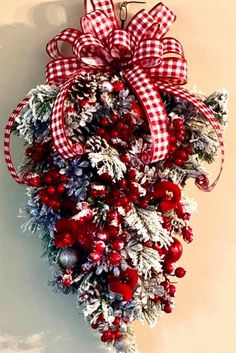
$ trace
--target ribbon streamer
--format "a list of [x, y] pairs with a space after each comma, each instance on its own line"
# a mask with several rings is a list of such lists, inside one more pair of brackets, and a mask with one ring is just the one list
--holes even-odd
[[[81, 155], [84, 147], [78, 143], [72, 145], [67, 136], [64, 123], [64, 103], [67, 93], [75, 78], [79, 76], [84, 72], [102, 72], [112, 73], [114, 68], [120, 72], [122, 76], [134, 92], [144, 111], [149, 124], [152, 142], [151, 150], [145, 152], [145, 163], [154, 163], [165, 158], [168, 152], [168, 119], [163, 102], [160, 95], [160, 91], [167, 92], [191, 103], [205, 116], [213, 127], [218, 138], [221, 151], [221, 167], [220, 172], [216, 180], [212, 185], [199, 183], [198, 187], [205, 191], [209, 191], [214, 187], [220, 176], [224, 160], [224, 150], [221, 129], [214, 116], [213, 112], [195, 95], [180, 87], [187, 83], [187, 64], [181, 43], [174, 38], [164, 37], [175, 20], [175, 16], [164, 4], [160, 3], [153, 7], [150, 11], [142, 10], [133, 17], [125, 30], [120, 28], [112, 0], [85, 0], [85, 14], [81, 19], [81, 31], [69, 28], [61, 32], [47, 44], [47, 51], [52, 60], [46, 67], [46, 79], [48, 84], [60, 85], [60, 91], [54, 103], [51, 122], [52, 140], [57, 153], [66, 159]], [[5, 140], [5, 153], [9, 171], [15, 180], [20, 184], [27, 183], [17, 175], [12, 163], [10, 153], [10, 136], [13, 123], [27, 101], [24, 100], [10, 118], [6, 129]], [[73, 53], [71, 57], [63, 57], [59, 46], [59, 42], [65, 42], [71, 45]]]

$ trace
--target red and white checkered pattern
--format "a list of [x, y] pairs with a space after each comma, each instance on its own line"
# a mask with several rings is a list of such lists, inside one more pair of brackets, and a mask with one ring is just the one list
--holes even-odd
[[81, 26], [84, 33], [89, 33], [91, 34], [100, 41], [104, 46], [106, 43], [108, 34], [112, 31], [114, 27], [114, 23], [110, 20], [108, 18], [106, 14], [100, 11], [95, 11], [86, 15], [81, 18]]
[[119, 25], [115, 10], [114, 5], [112, 0], [85, 0], [85, 13], [86, 13], [98, 10], [99, 10], [107, 15], [106, 16], [112, 23], [116, 27], [120, 26]]
[[21, 178], [14, 167], [11, 156], [10, 148], [10, 144], [12, 129], [16, 119], [24, 108], [28, 103], [30, 98], [26, 97], [21, 103], [19, 103], [15, 110], [12, 113], [12, 114], [9, 119], [5, 129], [4, 140], [4, 146], [5, 160], [7, 164], [7, 167], [11, 175], [16, 182], [20, 184], [25, 184], [25, 182], [23, 178]]
[[46, 80], [47, 84], [61, 84], [68, 80], [70, 77], [82, 67], [81, 63], [79, 62], [77, 58], [61, 58], [50, 62], [46, 67]]
[[81, 32], [79, 30], [71, 28], [67, 28], [61, 32], [51, 40], [48, 43], [46, 49], [49, 56], [53, 59], [57, 59], [63, 57], [63, 56], [58, 46], [59, 42], [63, 42], [71, 44], [73, 47], [73, 45], [75, 41], [81, 34]]
[[[47, 83], [63, 84], [55, 101], [53, 109], [51, 126], [53, 142], [57, 152], [65, 158], [70, 158], [83, 153], [83, 147], [79, 144], [74, 145], [68, 140], [64, 124], [64, 102], [67, 96], [67, 92], [75, 77], [83, 70], [91, 72], [94, 68], [101, 69], [105, 72], [110, 72], [114, 66], [113, 59], [119, 59], [124, 76], [128, 83], [133, 89], [143, 108], [149, 123], [152, 139], [152, 148], [149, 161], [155, 162], [164, 158], [168, 151], [168, 137], [167, 126], [168, 120], [164, 106], [158, 91], [161, 89], [187, 100], [196, 106], [208, 119], [216, 131], [220, 143], [223, 165], [224, 157], [222, 135], [219, 127], [212, 113], [201, 100], [177, 86], [187, 82], [187, 65], [184, 55], [182, 46], [175, 38], [163, 38], [171, 25], [175, 20], [175, 16], [167, 7], [160, 3], [149, 11], [142, 10], [131, 20], [126, 31], [119, 28], [112, 0], [86, 0], [85, 5], [86, 14], [81, 20], [83, 32], [69, 28], [63, 31], [48, 43], [47, 50], [53, 61], [47, 65]], [[6, 131], [5, 150], [7, 162], [12, 175], [18, 182], [23, 183], [15, 171], [10, 158], [9, 145], [12, 119], [16, 118], [25, 102], [24, 100], [18, 107], [11, 118]], [[61, 41], [71, 44], [75, 57], [63, 58], [57, 43]], [[216, 182], [209, 186], [209, 190], [214, 186]]]
[[[207, 191], [211, 191], [217, 183], [219, 179], [223, 169], [224, 159], [224, 144], [223, 139], [222, 130], [220, 126], [217, 122], [214, 115], [213, 111], [203, 103], [201, 99], [200, 99], [195, 95], [191, 93], [185, 89], [181, 87], [175, 86], [170, 86], [169, 84], [160, 82], [159, 87], [161, 91], [169, 93], [182, 99], [187, 101], [195, 106], [197, 110], [198, 110], [207, 118], [209, 122], [212, 126], [215, 132], [218, 139], [221, 153], [221, 166], [220, 171], [216, 179], [212, 184], [207, 186], [207, 187], [202, 188], [202, 190]], [[198, 185], [199, 187], [202, 185]]]
[[67, 96], [68, 91], [74, 80], [74, 76], [72, 76], [61, 88], [58, 94], [54, 103], [53, 110], [51, 125], [52, 136], [53, 144], [59, 154], [65, 158], [69, 158], [75, 155], [79, 155], [83, 154], [83, 147], [79, 144], [72, 144], [69, 140], [66, 133], [64, 121], [64, 106], [65, 100]]
[[174, 54], [179, 55], [182, 57], [184, 57], [184, 53], [183, 48], [180, 42], [174, 38], [168, 37], [166, 37], [162, 39], [163, 49], [163, 54]]
[[149, 11], [150, 15], [156, 20], [158, 24], [158, 28], [156, 34], [155, 32], [155, 37], [160, 38], [162, 38], [168, 31], [171, 25], [175, 22], [176, 18], [176, 16], [162, 3], [160, 3], [155, 6]]
[[132, 53], [131, 50], [131, 39], [130, 34], [126, 31], [121, 29], [117, 29], [115, 30], [110, 32], [109, 36], [108, 37], [108, 45], [110, 53], [113, 58], [118, 58], [122, 59], [127, 58], [131, 58]]
[[168, 118], [162, 100], [158, 91], [154, 89], [153, 81], [150, 77], [141, 67], [136, 66], [129, 70], [124, 70], [124, 76], [126, 80], [132, 88], [138, 98], [141, 105], [148, 119], [149, 124], [151, 132], [152, 140], [152, 148], [150, 157], [148, 162], [152, 161], [164, 159], [168, 151], [168, 134], [167, 130], [168, 124]]
[[187, 80], [187, 63], [185, 59], [175, 58], [165, 58], [160, 65], [156, 67], [150, 68], [150, 74], [152, 78], [156, 80], [160, 80], [164, 82], [167, 82], [172, 85], [181, 85], [186, 84]]
[[157, 39], [148, 39], [139, 43], [139, 45], [135, 51], [134, 54], [132, 62], [136, 64], [140, 65], [146, 68], [156, 67], [156, 66], [160, 65], [163, 59], [163, 45], [161, 41]]

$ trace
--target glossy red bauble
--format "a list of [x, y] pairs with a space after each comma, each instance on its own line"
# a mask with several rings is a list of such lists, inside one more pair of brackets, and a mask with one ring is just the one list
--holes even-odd
[[177, 262], [180, 258], [182, 254], [183, 250], [183, 249], [182, 245], [178, 239], [174, 238], [172, 239], [175, 241], [173, 241], [168, 249], [165, 260], [166, 262], [171, 263]]

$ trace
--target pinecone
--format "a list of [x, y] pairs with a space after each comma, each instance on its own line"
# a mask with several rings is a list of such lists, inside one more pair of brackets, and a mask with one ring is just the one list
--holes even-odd
[[104, 149], [108, 147], [109, 146], [107, 142], [102, 138], [101, 137], [96, 135], [92, 137], [87, 141], [85, 146], [86, 152], [99, 152]]
[[95, 77], [88, 74], [85, 75], [77, 78], [76, 78], [69, 90], [68, 93], [68, 98], [72, 101], [76, 103], [84, 99], [94, 100], [94, 96], [97, 88], [97, 84], [95, 80]]

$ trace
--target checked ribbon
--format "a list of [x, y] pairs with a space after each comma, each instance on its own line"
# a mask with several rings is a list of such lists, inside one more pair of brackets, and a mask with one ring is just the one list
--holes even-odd
[[[67, 136], [64, 121], [64, 104], [68, 92], [76, 77], [85, 72], [111, 72], [118, 71], [134, 92], [143, 109], [149, 124], [152, 142], [151, 150], [146, 152], [143, 157], [146, 163], [153, 163], [164, 159], [168, 152], [168, 118], [159, 92], [167, 92], [191, 103], [206, 117], [212, 126], [218, 138], [221, 151], [221, 168], [217, 179], [210, 185], [205, 176], [197, 182], [198, 187], [205, 191], [211, 191], [216, 184], [222, 171], [224, 159], [224, 149], [221, 129], [212, 112], [198, 97], [184, 89], [180, 86], [187, 83], [187, 64], [181, 43], [174, 38], [164, 37], [177, 17], [164, 4], [159, 3], [149, 11], [141, 10], [130, 21], [126, 30], [120, 28], [112, 0], [85, 0], [85, 14], [81, 19], [81, 31], [71, 28], [65, 29], [50, 41], [47, 45], [47, 51], [52, 60], [46, 67], [46, 75], [47, 83], [59, 85], [60, 89], [53, 106], [51, 125], [52, 140], [56, 151], [65, 159], [74, 157], [83, 154], [83, 147], [80, 143], [72, 144]], [[18, 183], [23, 184], [28, 183], [18, 175], [13, 166], [10, 153], [10, 138], [12, 127], [16, 118], [28, 102], [27, 96], [24, 101], [20, 103], [10, 118], [5, 133], [5, 154], [8, 168], [12, 176]], [[64, 58], [58, 45], [60, 42], [69, 43], [72, 48], [73, 55]]]

